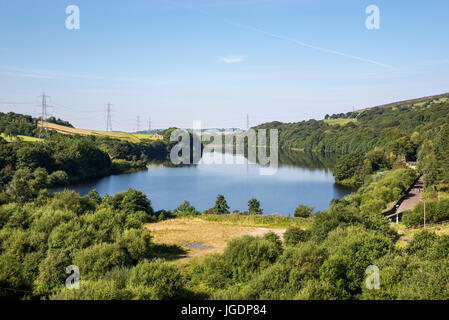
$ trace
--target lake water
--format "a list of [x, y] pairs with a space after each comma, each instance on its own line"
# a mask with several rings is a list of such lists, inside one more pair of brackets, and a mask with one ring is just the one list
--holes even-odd
[[340, 198], [352, 191], [335, 185], [331, 169], [334, 162], [331, 158], [292, 151], [288, 153], [282, 153], [279, 157], [280, 162], [279, 167], [274, 175], [259, 175], [259, 165], [254, 163], [248, 163], [244, 156], [225, 154], [226, 160], [235, 163], [244, 162], [244, 164], [204, 164], [202, 160], [199, 165], [175, 168], [160, 166], [149, 167], [147, 171], [143, 171], [127, 174], [106, 177], [92, 182], [70, 186], [69, 188], [75, 190], [84, 195], [95, 188], [102, 197], [105, 193], [112, 195], [130, 188], [134, 188], [147, 194], [155, 210], [166, 209], [174, 209], [186, 199], [200, 211], [214, 206], [215, 200], [218, 194], [224, 194], [231, 211], [236, 210], [244, 211], [248, 209], [247, 205], [249, 199], [254, 198], [258, 199], [265, 214], [278, 213], [286, 215], [293, 214], [294, 209], [300, 204], [312, 206], [319, 210], [327, 208], [331, 199]]

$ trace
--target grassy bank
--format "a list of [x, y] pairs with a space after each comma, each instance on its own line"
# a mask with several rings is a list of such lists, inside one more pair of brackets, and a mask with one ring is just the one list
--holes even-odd
[[198, 218], [206, 221], [217, 222], [222, 224], [226, 224], [242, 226], [260, 227], [271, 228], [287, 228], [293, 226], [299, 227], [303, 229], [310, 229], [313, 219], [314, 218], [300, 218], [278, 215], [240, 215], [233, 214], [229, 215], [203, 215]]

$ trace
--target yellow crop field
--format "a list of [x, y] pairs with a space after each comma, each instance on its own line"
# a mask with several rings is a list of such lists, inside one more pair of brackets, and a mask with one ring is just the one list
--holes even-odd
[[[46, 124], [50, 130], [54, 130], [62, 134], [68, 134], [72, 135], [76, 134], [86, 136], [92, 135], [97, 136], [109, 137], [114, 139], [118, 139], [127, 141], [137, 143], [143, 140], [156, 140], [152, 135], [148, 134], [143, 134], [131, 133], [120, 131], [108, 131], [94, 130], [73, 128], [56, 124], [50, 123], [46, 123]], [[39, 126], [41, 123], [39, 120]]]
[[34, 142], [40, 140], [37, 138], [28, 136], [18, 135], [16, 139], [16, 137], [11, 137], [5, 136], [2, 132], [1, 137], [3, 138], [7, 141], [10, 142], [25, 141], [30, 142]]

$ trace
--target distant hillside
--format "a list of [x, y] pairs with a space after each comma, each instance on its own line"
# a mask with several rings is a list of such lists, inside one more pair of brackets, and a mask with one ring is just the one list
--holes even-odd
[[[56, 131], [62, 134], [67, 134], [72, 135], [76, 134], [84, 136], [90, 136], [90, 135], [102, 137], [108, 137], [121, 140], [137, 143], [143, 140], [156, 140], [153, 135], [138, 133], [130, 133], [119, 131], [105, 131], [84, 129], [80, 129], [61, 125], [48, 122], [46, 124], [50, 130]], [[42, 121], [39, 121], [38, 124], [41, 125]]]
[[280, 147], [287, 149], [299, 149], [309, 151], [332, 152], [343, 154], [352, 152], [362, 154], [379, 147], [387, 151], [391, 151], [397, 154], [405, 154], [413, 158], [417, 149], [424, 140], [432, 138], [439, 134], [449, 112], [449, 94], [440, 95], [398, 102], [351, 112], [327, 116], [325, 120], [312, 120], [293, 123], [285, 123], [277, 122], [265, 123], [255, 127], [255, 129], [279, 129]]

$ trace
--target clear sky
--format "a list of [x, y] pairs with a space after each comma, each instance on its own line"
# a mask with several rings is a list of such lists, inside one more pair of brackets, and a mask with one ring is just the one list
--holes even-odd
[[[193, 120], [201, 120], [204, 127], [246, 127], [246, 113], [252, 125], [273, 120], [288, 122], [312, 118], [321, 119], [324, 115], [411, 98], [449, 92], [449, 1], [361, 0], [137, 0], [59, 0], [0, 0], [0, 111], [14, 111], [38, 116], [40, 108], [38, 96], [44, 92], [49, 95], [49, 114], [68, 120], [78, 127], [101, 129], [106, 128], [105, 105], [111, 101], [113, 110], [113, 130], [136, 130], [136, 116], [141, 117], [141, 129], [145, 129], [150, 116], [154, 129], [172, 126], [191, 127]], [[67, 5], [77, 5], [80, 10], [80, 30], [68, 30], [65, 25]], [[365, 8], [376, 4], [380, 10], [380, 30], [367, 30]]]

